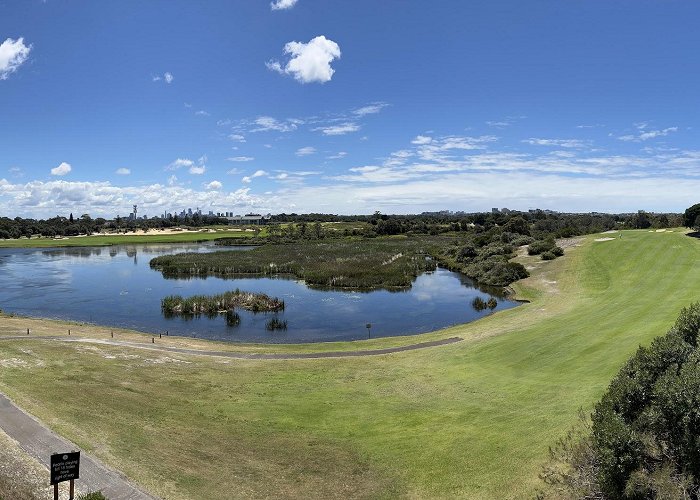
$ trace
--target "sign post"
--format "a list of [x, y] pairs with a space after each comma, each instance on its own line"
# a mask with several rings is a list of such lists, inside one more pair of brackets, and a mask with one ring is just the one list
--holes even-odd
[[69, 488], [69, 500], [74, 500], [74, 480], [79, 478], [80, 451], [75, 452], [61, 453], [51, 455], [50, 464], [51, 482], [54, 486], [54, 500], [58, 500], [58, 486], [60, 482], [70, 481]]

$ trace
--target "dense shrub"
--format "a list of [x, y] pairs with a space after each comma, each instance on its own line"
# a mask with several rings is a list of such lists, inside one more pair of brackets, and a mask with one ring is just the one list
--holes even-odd
[[[588, 464], [585, 468], [588, 480], [576, 484], [588, 484], [585, 498], [630, 499], [655, 498], [697, 498], [700, 491], [700, 352], [697, 343], [700, 326], [700, 303], [696, 303], [682, 311], [674, 327], [664, 336], [654, 340], [649, 347], [640, 347], [615, 377], [593, 412], [591, 431], [579, 441], [578, 448], [572, 446], [568, 455], [566, 468], [545, 476], [545, 482], [565, 487], [572, 495], [575, 491], [575, 474], [571, 474], [583, 461]], [[581, 451], [586, 449], [590, 452], [585, 460]]]
[[548, 239], [546, 240], [541, 240], [535, 241], [530, 244], [529, 243], [528, 252], [529, 255], [538, 255], [551, 250], [557, 245], [553, 239]]

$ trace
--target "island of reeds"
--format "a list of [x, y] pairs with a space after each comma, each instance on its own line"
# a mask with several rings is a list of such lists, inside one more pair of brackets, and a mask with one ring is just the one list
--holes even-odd
[[221, 314], [226, 314], [228, 324], [235, 325], [240, 321], [234, 309], [238, 308], [254, 312], [276, 312], [284, 310], [285, 305], [283, 300], [263, 293], [255, 293], [237, 290], [211, 296], [197, 295], [186, 298], [178, 295], [174, 295], [163, 298], [161, 302], [161, 310], [166, 317], [179, 316], [187, 317], [198, 316], [203, 314], [212, 317]]
[[150, 262], [152, 268], [160, 270], [165, 277], [202, 276], [210, 275], [228, 277], [247, 275], [270, 276], [287, 274], [302, 279], [310, 286], [329, 288], [372, 289], [379, 288], [393, 289], [410, 287], [413, 280], [424, 271], [435, 270], [437, 262], [429, 257], [433, 252], [434, 242], [426, 239], [397, 237], [381, 239], [338, 239], [322, 241], [306, 241], [280, 245], [266, 245], [247, 251], [224, 251], [208, 253], [187, 253], [157, 257]]

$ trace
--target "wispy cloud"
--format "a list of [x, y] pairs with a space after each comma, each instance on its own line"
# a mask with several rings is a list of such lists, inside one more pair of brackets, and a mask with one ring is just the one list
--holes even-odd
[[[165, 72], [162, 76], [160, 75], [156, 75], [152, 77], [152, 81], [154, 82], [163, 81], [167, 84], [171, 84], [174, 80], [174, 78], [173, 74], [169, 72]], [[187, 107], [191, 107], [186, 104], [184, 105]]]
[[352, 112], [353, 114], [361, 117], [366, 115], [379, 113], [383, 109], [389, 105], [385, 103], [375, 103], [353, 110]]
[[256, 158], [253, 157], [245, 156], [235, 156], [237, 157], [232, 157], [226, 158], [227, 161], [236, 162], [247, 162], [252, 161]]
[[305, 156], [312, 155], [316, 153], [316, 148], [309, 146], [305, 147], [303, 147], [298, 149], [295, 154], [298, 156]]
[[655, 138], [667, 136], [672, 133], [677, 131], [679, 127], [670, 127], [663, 129], [653, 130], [648, 128], [650, 124], [644, 122], [636, 124], [638, 133], [634, 134], [629, 134], [617, 137], [619, 140], [629, 142], [640, 142]]
[[118, 175], [129, 175], [131, 174], [131, 170], [127, 168], [120, 168], [115, 171], [115, 173]]
[[299, 124], [302, 123], [300, 120], [292, 119], [281, 121], [269, 116], [260, 116], [253, 121], [253, 128], [249, 131], [254, 132], [264, 132], [269, 131], [288, 132], [296, 130]]
[[356, 132], [361, 128], [358, 124], [354, 123], [349, 122], [336, 125], [331, 125], [319, 127], [312, 129], [314, 131], [321, 131], [324, 135], [329, 136], [345, 135], [346, 134]]
[[575, 139], [554, 139], [532, 138], [527, 139], [521, 142], [532, 145], [541, 146], [556, 147], [571, 148], [582, 148], [586, 147], [590, 144], [586, 141]]

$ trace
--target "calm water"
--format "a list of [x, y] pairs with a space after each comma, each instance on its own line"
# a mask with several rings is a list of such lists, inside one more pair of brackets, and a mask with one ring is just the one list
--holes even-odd
[[[477, 295], [487, 301], [491, 295], [477, 288], [464, 276], [442, 269], [419, 276], [410, 290], [399, 292], [379, 291], [367, 292], [311, 290], [302, 282], [290, 279], [255, 278], [237, 279], [164, 279], [160, 272], [150, 269], [149, 262], [154, 256], [188, 251], [207, 252], [222, 249], [209, 244], [135, 245], [49, 249], [0, 249], [0, 310], [24, 315], [90, 322], [101, 325], [128, 328], [155, 333], [169, 331], [171, 335], [186, 335], [219, 340], [278, 343], [347, 340], [367, 338], [366, 324], [371, 322], [371, 337], [417, 334], [473, 320], [491, 312], [474, 310], [470, 303]], [[210, 319], [204, 316], [190, 320], [164, 318], [160, 309], [160, 300], [167, 295], [215, 294], [234, 289], [264, 293], [284, 299], [286, 310], [276, 316], [288, 321], [288, 331], [265, 331], [265, 323], [273, 314], [255, 314], [240, 310], [241, 325], [228, 328], [224, 317]], [[517, 306], [516, 302], [497, 297], [497, 310]], [[230, 251], [245, 251], [236, 247]]]

